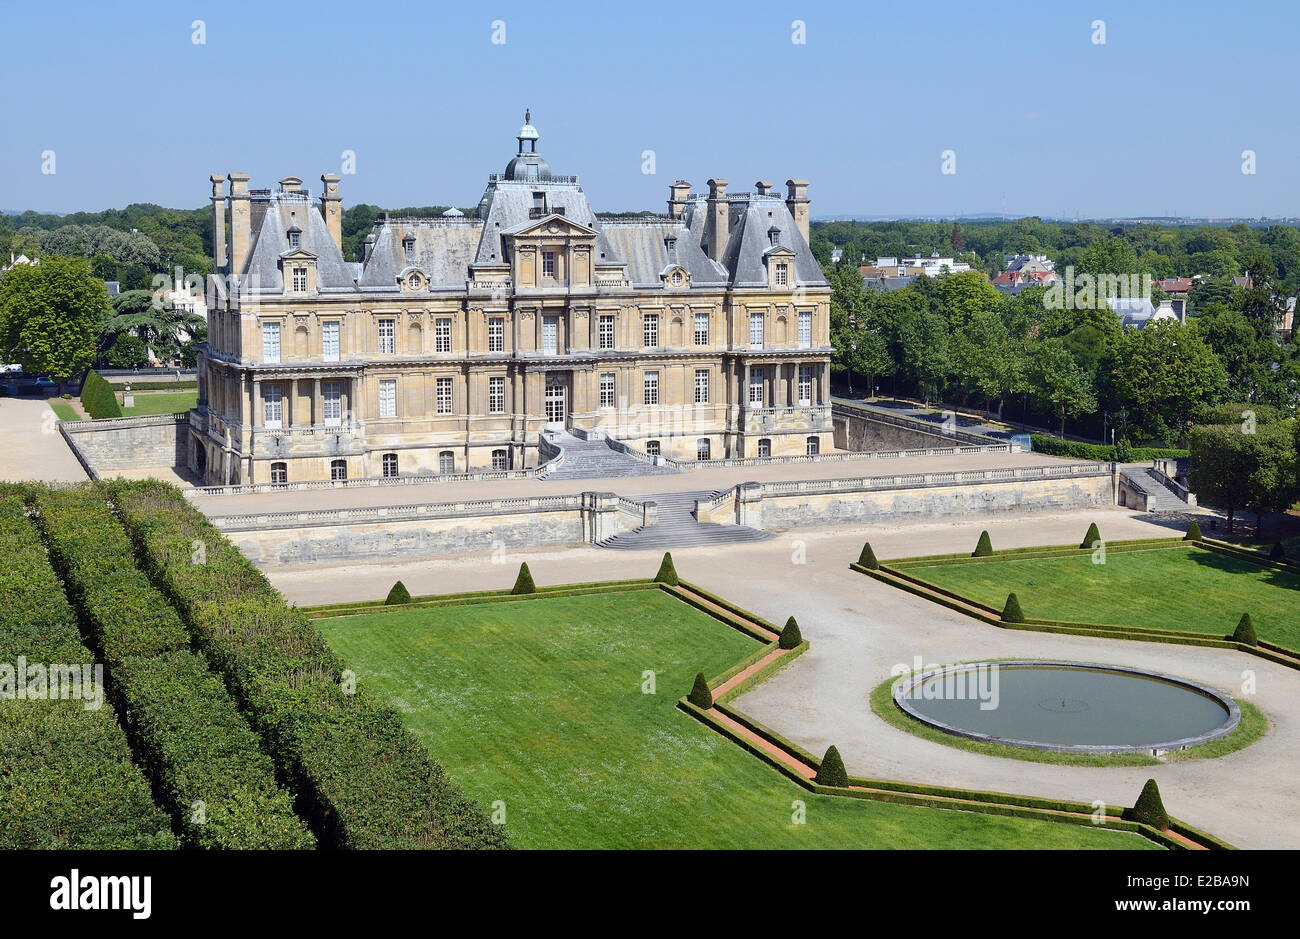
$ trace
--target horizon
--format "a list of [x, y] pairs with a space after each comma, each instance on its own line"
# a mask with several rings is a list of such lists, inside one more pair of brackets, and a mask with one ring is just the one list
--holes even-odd
[[[576, 174], [600, 211], [663, 205], [669, 181], [724, 176], [741, 192], [755, 179], [808, 178], [814, 217], [966, 217], [1272, 219], [1300, 216], [1300, 181], [1283, 170], [1298, 140], [1271, 105], [1297, 83], [1285, 63], [1300, 11], [1256, 1], [1233, 15], [1242, 23], [1267, 10], [1273, 28], [1240, 36], [1215, 26], [1221, 15], [1203, 1], [1133, 10], [1073, 2], [1051, 10], [1016, 3], [996, 22], [954, 3], [935, 4], [924, 21], [894, 20], [886, 30], [875, 13], [810, 2], [796, 10], [766, 1], [743, 10], [698, 10], [688, 26], [667, 22], [659, 9], [605, 10], [598, 22], [570, 3], [537, 10], [514, 2], [488, 14], [462, 9], [405, 11], [402, 30], [331, 1], [312, 11], [310, 55], [290, 42], [294, 27], [274, 24], [261, 6], [234, 2], [206, 20], [150, 2], [130, 18], [79, 2], [68, 13], [22, 8], [6, 15], [10, 34], [22, 38], [9, 59], [15, 74], [35, 74], [64, 59], [74, 64], [51, 70], [42, 95], [16, 95], [7, 108], [10, 146], [0, 153], [0, 207], [38, 206], [58, 215], [137, 203], [199, 207], [206, 203], [210, 172], [250, 171], [262, 187], [287, 174], [313, 180], [354, 156], [355, 173], [343, 173], [343, 202], [385, 206], [477, 203], [487, 176], [509, 161], [526, 106], [541, 136], [538, 148], [558, 174]], [[107, 74], [115, 98], [72, 114], [48, 108], [49, 100], [84, 100]], [[1217, 67], [1247, 61], [1250, 70]]]

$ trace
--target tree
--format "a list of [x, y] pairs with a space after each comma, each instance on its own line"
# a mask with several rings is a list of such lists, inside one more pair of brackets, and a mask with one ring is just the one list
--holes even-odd
[[669, 552], [665, 552], [661, 561], [660, 567], [654, 579], [654, 582], [675, 586], [679, 584], [679, 580], [671, 554]]
[[982, 398], [986, 407], [996, 400], [996, 413], [1000, 420], [1006, 396], [1020, 389], [1023, 385], [1026, 366], [1023, 344], [1013, 338], [997, 310], [989, 309], [975, 312], [953, 335], [951, 346], [951, 362], [958, 382], [964, 387]]
[[1089, 549], [1093, 548], [1095, 544], [1101, 540], [1098, 527], [1094, 521], [1089, 527], [1082, 542], [1079, 546], [1082, 549]]
[[68, 381], [88, 369], [94, 360], [100, 327], [111, 309], [102, 281], [95, 278], [86, 260], [57, 256], [45, 256], [39, 265], [20, 265], [8, 271], [0, 281], [0, 349], [6, 353], [8, 362], [18, 358], [29, 370], [48, 375], [58, 382], [62, 394]]
[[1013, 591], [1008, 596], [1001, 614], [1001, 621], [1011, 623], [1025, 623], [1025, 618], [1018, 597]]
[[1124, 813], [1125, 817], [1137, 822], [1149, 825], [1161, 831], [1165, 830], [1169, 827], [1170, 819], [1164, 807], [1156, 781], [1148, 778], [1135, 805]]
[[878, 570], [880, 565], [869, 542], [865, 542], [858, 560], [858, 564], [871, 570]]
[[993, 555], [993, 550], [990, 537], [987, 530], [982, 530], [978, 539], [976, 547], [972, 553], [972, 557], [987, 557]]
[[1231, 637], [1234, 641], [1253, 646], [1258, 645], [1258, 638], [1250, 614], [1247, 613], [1242, 615]]
[[842, 788], [849, 785], [848, 774], [842, 759], [836, 747], [832, 744], [827, 750], [820, 764], [814, 780], [817, 785]]
[[692, 689], [688, 696], [688, 701], [703, 709], [713, 708], [714, 700], [710, 689], [703, 673], [699, 671], [695, 678]]
[[1297, 493], [1296, 453], [1293, 431], [1287, 422], [1254, 426], [1226, 425], [1195, 426], [1189, 433], [1188, 442], [1191, 455], [1190, 486], [1202, 503], [1223, 509], [1227, 514], [1228, 532], [1231, 534], [1236, 510], [1246, 508], [1258, 513], [1283, 511], [1295, 500]]
[[385, 601], [385, 605], [396, 605], [407, 604], [411, 602], [411, 596], [402, 581], [398, 580], [393, 586], [387, 596]]
[[797, 622], [794, 616], [790, 616], [782, 630], [779, 636], [778, 645], [780, 649], [787, 650], [793, 649], [799, 646], [803, 642], [801, 632]]
[[145, 290], [131, 290], [118, 295], [112, 302], [113, 313], [103, 324], [101, 339], [102, 348], [111, 345], [123, 332], [135, 335], [151, 349], [158, 361], [170, 361], [179, 357], [183, 342], [182, 335], [191, 337], [207, 327], [204, 318], [196, 314], [177, 308], [158, 294]]
[[527, 563], [523, 562], [520, 567], [516, 582], [511, 591], [513, 595], [531, 594], [536, 592], [536, 587], [529, 569]]
[[897, 341], [900, 353], [898, 357], [900, 370], [905, 377], [915, 382], [922, 397], [926, 404], [940, 392], [949, 368], [948, 329], [942, 317], [923, 308], [913, 306], [906, 310], [897, 322]]
[[1061, 435], [1065, 433], [1065, 422], [1070, 417], [1094, 411], [1097, 405], [1097, 397], [1092, 379], [1070, 354], [1061, 339], [1032, 340], [1026, 349], [1026, 387], [1048, 412], [1057, 418]]

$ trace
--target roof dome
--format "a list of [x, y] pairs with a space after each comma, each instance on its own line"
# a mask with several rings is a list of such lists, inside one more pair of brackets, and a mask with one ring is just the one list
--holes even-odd
[[549, 164], [539, 154], [531, 153], [520, 153], [508, 163], [504, 175], [507, 180], [519, 180], [523, 181], [545, 179], [551, 177], [551, 170]]

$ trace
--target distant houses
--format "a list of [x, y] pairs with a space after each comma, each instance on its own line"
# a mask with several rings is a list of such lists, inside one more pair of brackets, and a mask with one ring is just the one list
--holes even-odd
[[865, 288], [889, 291], [900, 289], [909, 285], [919, 276], [938, 277], [971, 271], [969, 263], [955, 261], [954, 257], [942, 257], [936, 252], [927, 257], [916, 256], [908, 257], [878, 257], [873, 265], [864, 265], [859, 268]]

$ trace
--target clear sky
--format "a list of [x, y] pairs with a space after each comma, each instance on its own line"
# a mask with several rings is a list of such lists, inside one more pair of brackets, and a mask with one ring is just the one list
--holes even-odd
[[[756, 179], [809, 178], [813, 215], [966, 214], [1300, 216], [1300, 125], [1295, 118], [1299, 3], [1109, 0], [982, 3], [665, 2], [299, 2], [191, 0], [113, 4], [68, 0], [60, 3], [7, 3], [0, 24], [7, 94], [0, 120], [0, 208], [66, 212], [145, 202], [192, 208], [206, 203], [211, 172], [250, 171], [256, 188], [296, 174], [318, 191], [321, 172], [340, 172], [344, 150], [355, 152], [355, 171], [340, 184], [344, 200], [390, 206], [477, 203], [488, 173], [503, 170], [527, 105], [541, 134], [539, 149], [557, 174], [578, 174], [596, 210], [662, 209], [670, 181], [727, 177], [733, 190], [750, 191]], [[1255, 174], [1241, 172], [1245, 150], [1255, 151]], [[955, 151], [955, 173], [942, 173], [946, 150]], [[494, 43], [494, 21], [505, 21], [504, 43]], [[654, 151], [654, 174], [643, 172], [645, 150]], [[805, 43], [792, 42], [796, 19], [804, 24]], [[195, 20], [203, 20], [204, 43], [193, 42]]]

